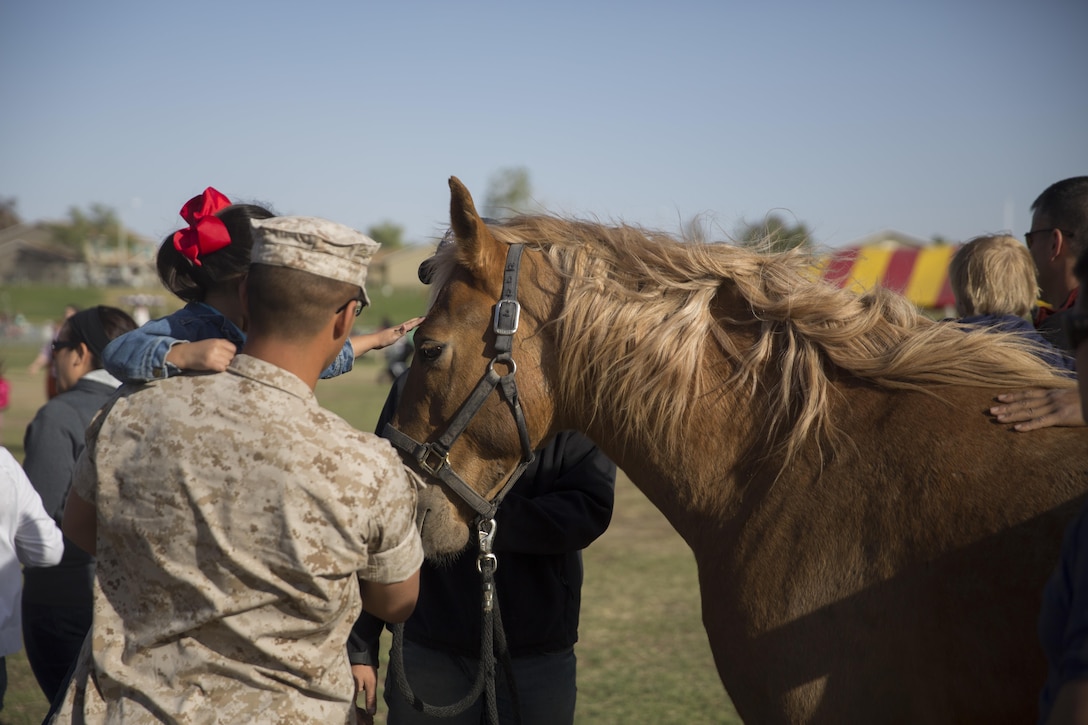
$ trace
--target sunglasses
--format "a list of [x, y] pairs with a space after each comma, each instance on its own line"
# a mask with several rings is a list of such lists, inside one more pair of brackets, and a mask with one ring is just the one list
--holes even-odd
[[1039, 234], [1047, 234], [1053, 231], [1060, 231], [1066, 237], [1075, 237], [1073, 233], [1066, 232], [1058, 227], [1051, 228], [1045, 228], [1032, 230], [1025, 233], [1024, 237], [1028, 248], [1031, 249], [1034, 241], [1032, 236]]
[[1088, 314], [1074, 311], [1070, 311], [1063, 315], [1062, 320], [1063, 330], [1069, 345], [1069, 349], [1076, 352], [1080, 345], [1088, 339]]
[[80, 342], [61, 340], [54, 340], [51, 344], [51, 352], [55, 354], [60, 350], [65, 349], [78, 349], [81, 344]]

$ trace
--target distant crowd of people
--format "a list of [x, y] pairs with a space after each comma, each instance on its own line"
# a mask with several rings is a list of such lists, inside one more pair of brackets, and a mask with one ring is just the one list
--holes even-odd
[[[473, 551], [439, 564], [425, 561], [414, 515], [419, 479], [379, 436], [358, 431], [316, 403], [317, 380], [344, 374], [369, 350], [386, 349], [391, 390], [377, 427], [389, 420], [404, 387], [417, 317], [366, 335], [354, 335], [355, 320], [369, 303], [365, 279], [377, 243], [357, 231], [325, 219], [277, 215], [262, 206], [235, 203], [210, 186], [181, 207], [185, 226], [163, 239], [157, 258], [159, 277], [185, 306], [158, 320], [137, 320], [115, 307], [72, 308], [30, 369], [50, 371], [47, 400], [25, 430], [23, 465], [0, 449], [0, 708], [6, 683], [3, 656], [23, 647], [55, 722], [251, 721], [257, 712], [274, 712], [282, 722], [370, 722], [376, 710], [378, 647], [386, 623], [406, 622], [404, 656], [417, 692], [426, 700], [453, 701], [467, 690], [477, 675], [480, 628]], [[612, 514], [616, 467], [588, 438], [567, 431], [556, 437], [518, 480], [500, 508], [495, 546], [503, 555], [498, 594], [507, 619], [511, 667], [502, 671], [501, 723], [573, 723], [582, 550], [606, 530]], [[959, 247], [948, 270], [958, 309], [954, 324], [1022, 337], [1047, 362], [1073, 376], [1088, 363], [1088, 302], [1077, 293], [1088, 278], [1088, 176], [1051, 184], [1035, 201], [1025, 243], [1006, 235], [979, 236]], [[1071, 723], [1088, 716], [1088, 518], [1082, 515], [1072, 526], [1044, 595], [1038, 632], [1051, 672], [1040, 696], [1039, 723]], [[1079, 390], [1008, 391], [992, 407], [991, 415], [1025, 433], [1048, 426], [1084, 426], [1088, 386], [1078, 378]], [[442, 722], [413, 708], [391, 678], [385, 688], [389, 724]], [[479, 702], [450, 722], [478, 724], [484, 715]], [[0, 412], [9, 392], [0, 384]]]

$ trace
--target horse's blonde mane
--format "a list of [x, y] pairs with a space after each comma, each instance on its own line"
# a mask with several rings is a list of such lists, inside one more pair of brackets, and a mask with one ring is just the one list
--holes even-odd
[[[820, 279], [813, 256], [800, 251], [773, 253], [728, 244], [686, 243], [664, 234], [629, 226], [612, 226], [545, 216], [522, 216], [490, 228], [497, 239], [507, 243], [522, 242], [545, 253], [566, 284], [562, 313], [557, 321], [557, 346], [566, 405], [577, 401], [609, 414], [617, 426], [675, 448], [700, 397], [723, 391], [765, 392], [769, 441], [779, 441], [788, 462], [814, 434], [820, 441], [836, 433], [830, 418], [834, 390], [831, 377], [850, 376], [883, 388], [925, 390], [951, 385], [989, 388], [1068, 387], [1073, 383], [1033, 355], [1030, 344], [1017, 335], [964, 331], [959, 325], [931, 321], [903, 296], [879, 287], [861, 296]], [[723, 355], [721, 370], [707, 369]]]

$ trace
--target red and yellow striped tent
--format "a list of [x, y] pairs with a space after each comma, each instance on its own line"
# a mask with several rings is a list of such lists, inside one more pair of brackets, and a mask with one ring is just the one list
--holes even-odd
[[919, 307], [929, 309], [953, 307], [955, 303], [948, 277], [949, 263], [958, 246], [947, 244], [933, 244], [919, 247], [901, 244], [893, 241], [837, 249], [824, 261], [823, 278], [862, 293], [878, 284], [902, 293]]

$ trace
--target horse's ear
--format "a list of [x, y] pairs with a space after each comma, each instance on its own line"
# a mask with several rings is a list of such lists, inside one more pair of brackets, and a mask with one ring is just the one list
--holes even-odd
[[472, 269], [483, 269], [491, 257], [498, 256], [497, 245], [475, 208], [473, 200], [468, 190], [457, 177], [450, 177], [449, 184], [451, 192], [450, 211], [451, 228], [458, 246], [458, 258]]

